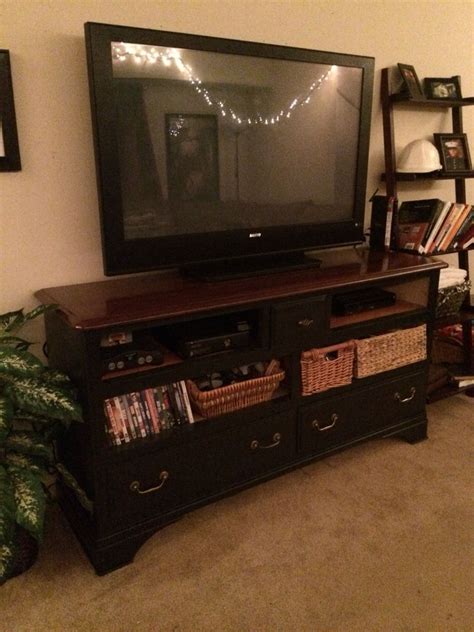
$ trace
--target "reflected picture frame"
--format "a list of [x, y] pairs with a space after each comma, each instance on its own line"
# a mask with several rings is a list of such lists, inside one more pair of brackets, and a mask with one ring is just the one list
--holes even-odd
[[0, 171], [21, 171], [21, 162], [16, 119], [10, 58], [10, 52], [4, 49], [0, 49]]
[[170, 200], [185, 201], [217, 201], [219, 197], [218, 126], [217, 115], [171, 113], [165, 115], [167, 157], [168, 195]]
[[462, 99], [459, 76], [455, 76], [448, 78], [424, 78], [424, 86], [426, 98], [434, 100], [448, 99], [449, 100], [458, 100]]
[[467, 137], [466, 133], [434, 133], [434, 143], [439, 152], [444, 174], [456, 174], [471, 171], [472, 167]]
[[398, 68], [403, 81], [402, 92], [407, 94], [412, 99], [424, 99], [425, 97], [422, 87], [414, 67], [406, 64], [398, 63]]

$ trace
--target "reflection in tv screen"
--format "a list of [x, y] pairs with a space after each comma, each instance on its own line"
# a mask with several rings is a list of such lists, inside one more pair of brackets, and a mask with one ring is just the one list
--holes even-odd
[[356, 178], [363, 72], [361, 68], [210, 52], [113, 42], [111, 48], [120, 175], [125, 240], [229, 230], [344, 221], [352, 219]]

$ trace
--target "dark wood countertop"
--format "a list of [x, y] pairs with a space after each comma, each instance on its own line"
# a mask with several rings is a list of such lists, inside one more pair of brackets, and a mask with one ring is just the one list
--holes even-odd
[[41, 289], [34, 294], [42, 304], [57, 304], [71, 326], [80, 329], [97, 329], [182, 316], [187, 314], [240, 306], [255, 302], [261, 302], [325, 291], [341, 287], [348, 288], [356, 284], [424, 273], [446, 267], [446, 262], [406, 253], [388, 253], [353, 248], [316, 254], [322, 261], [321, 267], [275, 273], [216, 282], [207, 282], [183, 277], [175, 270], [130, 277], [121, 277], [103, 281]]

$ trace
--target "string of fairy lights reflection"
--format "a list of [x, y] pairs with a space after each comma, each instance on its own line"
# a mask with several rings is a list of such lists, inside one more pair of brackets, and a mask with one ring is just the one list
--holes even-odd
[[112, 59], [114, 63], [122, 63], [130, 58], [136, 65], [143, 65], [160, 63], [166, 66], [174, 65], [185, 78], [189, 81], [196, 91], [205, 100], [208, 105], [217, 107], [222, 117], [230, 117], [235, 124], [244, 126], [267, 125], [275, 125], [291, 117], [296, 108], [303, 107], [310, 103], [313, 96], [335, 72], [338, 67], [332, 66], [318, 78], [314, 80], [304, 94], [293, 98], [288, 106], [270, 115], [245, 116], [235, 110], [220, 99], [214, 97], [197, 76], [193, 74], [193, 70], [190, 65], [185, 63], [176, 49], [168, 49], [164, 52], [160, 51], [153, 47], [124, 43], [112, 43]]

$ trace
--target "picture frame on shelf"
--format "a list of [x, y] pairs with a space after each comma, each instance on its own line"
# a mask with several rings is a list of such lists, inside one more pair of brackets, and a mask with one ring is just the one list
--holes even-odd
[[398, 63], [398, 68], [403, 81], [402, 91], [408, 95], [412, 99], [424, 99], [425, 95], [415, 69], [414, 66], [400, 63]]
[[435, 145], [439, 152], [444, 174], [450, 174], [471, 171], [472, 167], [467, 137], [466, 133], [434, 133], [434, 139]]
[[211, 201], [219, 199], [218, 127], [216, 115], [171, 113], [165, 115], [167, 154], [168, 192], [170, 200], [189, 201]]
[[10, 52], [4, 49], [0, 49], [0, 171], [4, 172], [21, 170], [21, 163], [18, 136], [15, 111], [12, 79], [10, 57]]
[[459, 77], [455, 76], [448, 78], [424, 78], [424, 86], [426, 98], [436, 100], [445, 99], [454, 100], [458, 100], [462, 99]]

